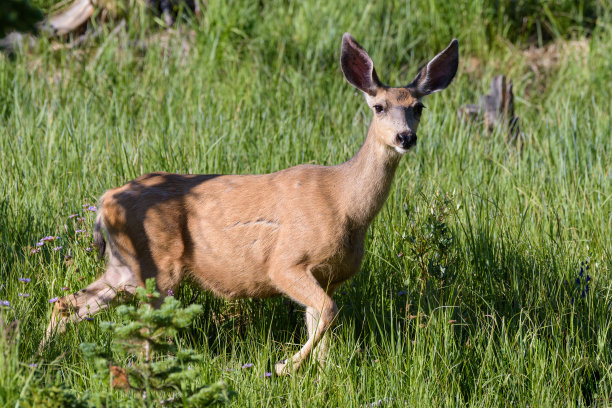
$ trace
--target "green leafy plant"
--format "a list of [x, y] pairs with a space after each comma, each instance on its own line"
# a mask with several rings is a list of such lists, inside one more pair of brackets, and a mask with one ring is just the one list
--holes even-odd
[[423, 200], [413, 204], [408, 201], [404, 203], [404, 211], [408, 219], [405, 229], [401, 234], [404, 246], [405, 256], [412, 268], [416, 272], [421, 283], [421, 290], [425, 289], [430, 278], [433, 278], [442, 285], [452, 279], [454, 275], [453, 269], [457, 255], [454, 249], [455, 239], [449, 227], [449, 219], [454, 212], [453, 201], [453, 195], [437, 191], [429, 197], [421, 193]]
[[[195, 317], [203, 311], [201, 305], [191, 305], [184, 308], [174, 296], [166, 296], [160, 307], [154, 307], [159, 303], [160, 295], [155, 289], [155, 279], [147, 279], [146, 288], [139, 288], [135, 295], [141, 306], [123, 305], [118, 307], [117, 312], [122, 319], [122, 323], [106, 322], [101, 323], [102, 328], [112, 333], [113, 340], [108, 348], [95, 343], [83, 343], [79, 346], [86, 357], [94, 362], [99, 374], [109, 378], [112, 387], [135, 393], [146, 407], [160, 404], [152, 398], [152, 393], [172, 393], [170, 397], [162, 401], [165, 406], [176, 404], [183, 406], [204, 406], [229, 400], [230, 394], [222, 381], [209, 385], [195, 386], [199, 374], [196, 365], [202, 360], [202, 356], [191, 349], [179, 349], [175, 340], [176, 333], [190, 325]], [[114, 355], [123, 356], [121, 360], [113, 359]]]

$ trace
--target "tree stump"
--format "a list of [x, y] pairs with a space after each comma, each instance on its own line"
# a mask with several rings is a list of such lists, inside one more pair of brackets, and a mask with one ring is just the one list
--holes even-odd
[[516, 143], [520, 134], [519, 118], [514, 114], [513, 95], [513, 85], [511, 80], [507, 81], [505, 75], [499, 75], [494, 78], [491, 84], [491, 90], [490, 94], [481, 96], [479, 104], [468, 104], [459, 108], [458, 113], [460, 117], [465, 117], [482, 123], [489, 134], [497, 127], [504, 127], [508, 134], [507, 139], [508, 143]]

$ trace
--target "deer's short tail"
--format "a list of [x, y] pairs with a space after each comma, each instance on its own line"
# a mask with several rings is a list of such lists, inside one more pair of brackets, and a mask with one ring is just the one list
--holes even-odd
[[100, 259], [103, 259], [106, 249], [106, 242], [103, 231], [105, 227], [103, 221], [102, 212], [103, 200], [104, 196], [102, 196], [99, 203], [95, 223], [93, 236], [94, 238], [94, 243], [97, 248]]

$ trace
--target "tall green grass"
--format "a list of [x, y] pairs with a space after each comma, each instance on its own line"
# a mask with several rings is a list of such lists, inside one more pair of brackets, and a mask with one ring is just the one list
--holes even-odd
[[[447, 91], [427, 97], [417, 147], [402, 160], [388, 201], [371, 228], [362, 271], [334, 296], [342, 312], [333, 331], [329, 365], [320, 373], [314, 364], [291, 378], [266, 378], [274, 362], [296, 351], [306, 337], [300, 308], [280, 299], [228, 303], [185, 284], [177, 294], [183, 302], [200, 302], [206, 311], [196, 326], [177, 341], [204, 354], [202, 385], [224, 379], [236, 393], [235, 406], [363, 406], [380, 401], [381, 406], [608, 406], [612, 398], [612, 164], [610, 107], [612, 75], [612, 24], [605, 3], [591, 3], [598, 17], [585, 26], [574, 22], [590, 17], [569, 5], [568, 23], [558, 23], [542, 43], [553, 37], [552, 65], [524, 51], [532, 32], [516, 32], [511, 13], [479, 2], [232, 2], [210, 1], [201, 19], [185, 18], [175, 30], [165, 31], [136, 13], [126, 15], [128, 28], [112, 33], [113, 25], [103, 26], [104, 34], [80, 49], [58, 49], [53, 41], [43, 38], [11, 59], [0, 55], [0, 299], [11, 303], [0, 307], [0, 405], [14, 406], [43, 385], [63, 384], [81, 393], [108, 393], [111, 405], [124, 406], [131, 398], [100, 381], [77, 348], [82, 341], [108, 341], [97, 325], [100, 319], [114, 319], [113, 311], [71, 327], [39, 356], [35, 353], [49, 318], [51, 298], [84, 286], [104, 269], [88, 249], [90, 240], [75, 230], [92, 228], [93, 215], [81, 207], [95, 202], [102, 192], [144, 173], [158, 170], [186, 173], [265, 173], [301, 163], [337, 164], [351, 157], [362, 143], [371, 116], [362, 98], [342, 77], [338, 64], [341, 34], [348, 30], [369, 50], [382, 80], [396, 86], [409, 83], [422, 64], [457, 36], [461, 54], [460, 72]], [[522, 149], [507, 145], [502, 131], [489, 134], [457, 117], [457, 109], [487, 92], [492, 76], [503, 73], [512, 79], [524, 138]], [[453, 243], [448, 277], [426, 279], [410, 256], [409, 222], [424, 223], [438, 192], [453, 196], [446, 220]], [[62, 237], [31, 256], [29, 251], [46, 234]], [[423, 233], [412, 239], [426, 241], [432, 238]], [[67, 218], [80, 212], [85, 222]], [[580, 279], [581, 262], [590, 264]], [[591, 279], [584, 297], [586, 273]], [[543, 10], [540, 19], [555, 16]]]

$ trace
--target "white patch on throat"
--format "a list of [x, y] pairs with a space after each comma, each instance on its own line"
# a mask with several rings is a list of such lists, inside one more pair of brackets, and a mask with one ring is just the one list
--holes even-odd
[[402, 147], [395, 145], [394, 148], [396, 152], [402, 155], [403, 155], [408, 152], [408, 149], [403, 149]]

